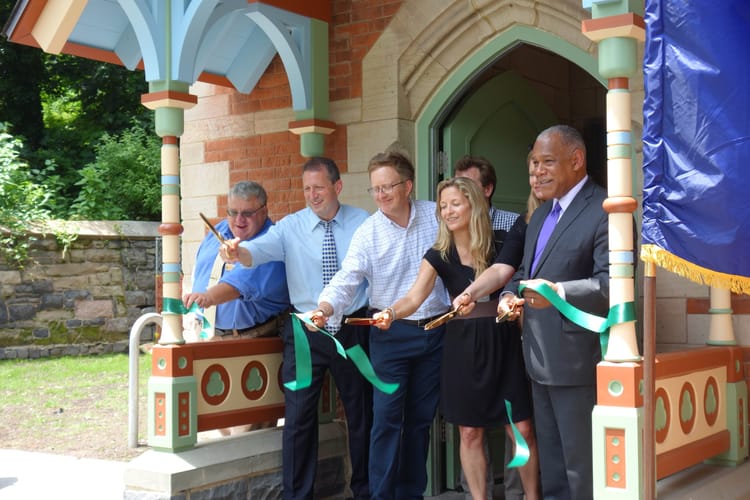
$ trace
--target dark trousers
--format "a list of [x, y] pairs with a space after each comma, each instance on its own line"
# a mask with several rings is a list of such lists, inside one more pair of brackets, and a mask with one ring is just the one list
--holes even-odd
[[373, 499], [405, 499], [422, 498], [427, 482], [426, 460], [428, 455], [430, 427], [436, 412], [440, 394], [440, 372], [445, 325], [427, 332], [421, 327], [397, 321], [385, 332], [372, 327], [370, 334], [370, 348], [372, 364], [377, 375], [386, 382], [399, 382], [399, 388], [390, 395], [375, 389], [373, 396], [374, 417], [371, 437], [370, 460], [370, 486]]
[[[314, 485], [317, 468], [318, 442], [318, 405], [325, 374], [329, 370], [335, 382], [346, 414], [352, 474], [350, 486], [355, 499], [369, 499], [368, 472], [369, 441], [372, 422], [372, 386], [362, 376], [350, 360], [339, 356], [331, 339], [319, 332], [310, 332], [305, 330], [310, 345], [312, 365], [312, 382], [310, 387], [295, 391], [284, 388], [285, 400], [285, 421], [283, 431], [283, 495], [285, 499], [314, 499]], [[293, 322], [289, 319], [284, 326], [282, 337], [284, 343], [283, 354], [282, 379], [285, 383], [295, 379], [296, 368], [293, 339]], [[343, 325], [335, 337], [346, 349], [358, 343], [367, 353], [369, 327]], [[355, 315], [365, 315], [367, 311], [363, 309]]]
[[559, 386], [545, 385], [532, 381], [532, 392], [534, 408], [535, 428], [539, 454], [543, 495], [546, 500], [573, 500], [593, 498], [592, 435], [592, 412], [595, 404], [596, 386]]

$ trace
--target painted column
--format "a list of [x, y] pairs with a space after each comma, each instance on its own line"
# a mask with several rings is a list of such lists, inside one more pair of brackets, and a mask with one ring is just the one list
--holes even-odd
[[[635, 301], [634, 264], [634, 224], [633, 215], [637, 208], [637, 201], [633, 196], [633, 147], [630, 80], [638, 71], [637, 42], [645, 39], [645, 27], [642, 15], [642, 3], [625, 0], [583, 0], [583, 7], [591, 9], [592, 19], [582, 21], [582, 33], [599, 44], [599, 73], [608, 80], [608, 92], [606, 101], [607, 137], [608, 197], [602, 206], [609, 215], [610, 298], [610, 308]], [[592, 417], [594, 480], [594, 494], [596, 499], [642, 499], [644, 493], [642, 455], [643, 439], [643, 418], [642, 369], [633, 319], [611, 326], [608, 348], [604, 359], [597, 368], [597, 402]], [[638, 15], [630, 11], [635, 8], [641, 9]]]
[[708, 345], [737, 345], [732, 322], [731, 293], [729, 289], [710, 286], [710, 306], [709, 313], [711, 316]]
[[[172, 81], [170, 86], [178, 90], [156, 90], [142, 96], [142, 104], [155, 112], [156, 133], [162, 138], [161, 162], [162, 178], [162, 223], [159, 228], [163, 243], [162, 262], [163, 290], [163, 301], [166, 306], [163, 311], [162, 333], [159, 341], [160, 345], [185, 343], [182, 334], [182, 315], [178, 309], [169, 304], [181, 304], [181, 269], [180, 236], [183, 230], [181, 223], [180, 208], [179, 147], [178, 140], [184, 129], [184, 110], [193, 107], [197, 102], [197, 97], [187, 93], [188, 84]], [[152, 90], [162, 85], [151, 84]]]
[[187, 346], [167, 345], [154, 346], [152, 353], [152, 374], [148, 382], [148, 399], [147, 404], [148, 426], [148, 444], [155, 449], [174, 452], [192, 448], [197, 443], [197, 381], [194, 375], [192, 351]]
[[643, 395], [641, 387], [643, 365], [636, 362], [624, 362], [616, 363], [604, 361], [597, 366], [597, 404], [594, 409], [592, 418], [593, 434], [592, 444], [594, 481], [594, 498], [599, 499], [643, 499], [644, 481], [643, 468], [641, 464], [643, 453]]
[[328, 23], [315, 19], [311, 19], [309, 25], [309, 38], [305, 47], [308, 54], [310, 77], [309, 82], [310, 104], [308, 109], [296, 111], [296, 120], [288, 124], [290, 132], [300, 136], [300, 154], [305, 157], [324, 156], [324, 138], [335, 130], [337, 124], [327, 120], [329, 116], [329, 60], [328, 37]]
[[192, 371], [192, 362], [179, 347], [185, 343], [182, 335], [181, 262], [180, 236], [183, 230], [180, 213], [179, 138], [184, 130], [184, 110], [197, 104], [197, 97], [189, 94], [186, 82], [150, 82], [151, 92], [142, 96], [142, 104], [155, 111], [155, 131], [162, 139], [161, 157], [162, 183], [162, 223], [159, 228], [162, 239], [162, 264], [163, 296], [162, 331], [159, 343], [152, 351], [152, 373], [148, 383], [148, 444], [157, 449], [176, 451], [192, 447], [197, 441], [197, 416], [196, 397], [197, 383]]
[[720, 403], [726, 411], [727, 427], [730, 434], [730, 445], [728, 450], [707, 460], [706, 462], [735, 467], [745, 462], [749, 454], [748, 438], [747, 434], [749, 418], [747, 413], [748, 403], [748, 386], [744, 377], [744, 353], [742, 348], [736, 347], [728, 347], [730, 354], [730, 360], [727, 372], [726, 400]]

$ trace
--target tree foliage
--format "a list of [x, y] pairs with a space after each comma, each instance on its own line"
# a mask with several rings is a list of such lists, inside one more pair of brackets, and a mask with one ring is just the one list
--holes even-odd
[[31, 224], [39, 224], [49, 219], [49, 211], [43, 208], [48, 194], [44, 186], [34, 184], [30, 179], [27, 163], [20, 159], [21, 142], [5, 132], [5, 127], [3, 124], [0, 128], [0, 255], [5, 262], [14, 267], [22, 267], [27, 260], [30, 242], [34, 239], [28, 233], [28, 229]]
[[[47, 186], [55, 192], [44, 204], [57, 218], [67, 218], [74, 203], [82, 208], [94, 188], [85, 186], [97, 182], [91, 175], [99, 153], [108, 151], [104, 144], [119, 140], [123, 132], [137, 125], [145, 132], [152, 122], [152, 113], [140, 104], [140, 96], [149, 90], [143, 73], [115, 65], [71, 56], [46, 54], [41, 50], [0, 39], [0, 121], [7, 124], [6, 133], [21, 140], [23, 146], [17, 153], [30, 165], [26, 172], [34, 184]], [[114, 177], [106, 180], [107, 190], [120, 189], [144, 192], [143, 183], [119, 186], [120, 182], [126, 183], [126, 177]], [[0, 19], [7, 20], [16, 0], [0, 0]], [[119, 212], [125, 218], [158, 218], [158, 209], [147, 217], [140, 206], [139, 211], [131, 215], [128, 208]], [[86, 213], [93, 218], [105, 218], [105, 213], [97, 214], [93, 207], [88, 207]], [[144, 191], [150, 193], [160, 187], [157, 175], [154, 186]], [[87, 189], [88, 193], [79, 201], [81, 189]], [[95, 167], [106, 171], [110, 166]]]
[[96, 161], [89, 164], [80, 171], [81, 178], [78, 183], [80, 193], [71, 208], [76, 218], [83, 219], [99, 218], [113, 220], [123, 219], [144, 220], [158, 220], [161, 206], [160, 171], [160, 139], [140, 123], [136, 123], [116, 137], [106, 133], [96, 148], [97, 155]]

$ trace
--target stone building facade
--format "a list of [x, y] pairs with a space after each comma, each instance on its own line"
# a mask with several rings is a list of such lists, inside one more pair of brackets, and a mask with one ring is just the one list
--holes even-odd
[[[329, 37], [329, 118], [337, 127], [325, 140], [325, 154], [333, 158], [343, 170], [343, 201], [373, 211], [374, 204], [365, 191], [369, 184], [366, 169], [368, 161], [375, 153], [395, 147], [410, 154], [417, 169], [417, 196], [430, 199], [438, 175], [450, 168], [440, 163], [445, 148], [442, 124], [460, 109], [461, 103], [480, 92], [484, 83], [503, 73], [517, 73], [525, 85], [523, 91], [552, 112], [557, 122], [570, 124], [591, 135], [604, 137], [606, 82], [598, 77], [598, 45], [584, 36], [580, 23], [592, 17], [579, 0], [466, 2], [461, 0], [421, 0], [369, 1], [333, 0]], [[226, 191], [231, 183], [248, 178], [262, 183], [269, 192], [270, 216], [275, 220], [304, 206], [300, 176], [300, 138], [288, 130], [295, 118], [289, 84], [280, 58], [275, 58], [250, 95], [227, 88], [198, 82], [189, 91], [198, 97], [197, 105], [185, 113], [185, 132], [181, 139], [181, 173], [183, 232], [182, 267], [189, 280], [197, 247], [204, 233], [198, 212], [221, 217], [226, 207]], [[657, 340], [660, 349], [669, 350], [705, 345], [709, 332], [709, 288], [659, 269], [657, 283]], [[740, 297], [733, 297], [733, 324], [739, 344], [750, 345], [750, 303]], [[640, 138], [642, 128], [643, 80], [640, 72], [630, 83], [633, 138]], [[634, 144], [634, 196], [640, 200], [641, 172], [641, 142]], [[493, 157], [500, 174], [500, 184], [517, 181], [520, 186], [525, 174], [502, 168], [501, 158]], [[492, 93], [485, 105], [502, 96]]]

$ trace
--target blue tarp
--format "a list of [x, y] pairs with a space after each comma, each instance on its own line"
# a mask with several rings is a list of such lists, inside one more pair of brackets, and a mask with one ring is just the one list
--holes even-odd
[[646, 40], [644, 55], [644, 77], [645, 91], [643, 145], [644, 171], [642, 257], [698, 281], [716, 285], [723, 283], [735, 291], [750, 293], [750, 150], [750, 0], [645, 0]]

